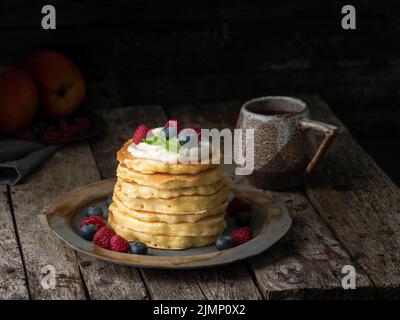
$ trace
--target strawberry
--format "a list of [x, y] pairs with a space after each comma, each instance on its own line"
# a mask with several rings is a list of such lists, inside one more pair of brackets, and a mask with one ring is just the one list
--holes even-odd
[[91, 125], [91, 119], [87, 117], [80, 117], [75, 119], [74, 124], [78, 126], [84, 131], [86, 131], [90, 129]]
[[247, 227], [241, 227], [243, 228], [236, 229], [232, 231], [230, 235], [235, 245], [239, 245], [244, 243], [252, 239], [252, 234], [251, 230]]
[[103, 218], [99, 216], [94, 216], [94, 215], [85, 219], [80, 223], [80, 227], [81, 227], [87, 224], [92, 224], [96, 225], [99, 230], [103, 227], [107, 225], [106, 224]]
[[198, 140], [202, 139], [201, 138], [201, 129], [196, 127], [197, 128], [192, 128], [196, 133], [198, 137]]
[[135, 132], [132, 139], [133, 139], [133, 141], [136, 145], [140, 143], [145, 138], [147, 134], [150, 129], [147, 125], [142, 124], [140, 125], [139, 125], [135, 131]]
[[108, 227], [102, 227], [95, 235], [93, 239], [94, 244], [98, 246], [103, 248], [108, 249], [110, 248], [110, 240], [113, 235], [115, 235], [115, 231], [112, 229]]
[[71, 125], [70, 127], [70, 131], [72, 136], [77, 136], [83, 133], [84, 131], [80, 126], [76, 125]]
[[241, 211], [245, 211], [249, 212], [251, 211], [251, 207], [249, 203], [238, 197], [234, 197], [230, 202], [228, 205], [227, 210], [228, 215], [233, 216], [237, 214], [237, 213]]
[[54, 141], [59, 139], [60, 137], [60, 135], [58, 131], [49, 131], [45, 133], [41, 136], [41, 139], [44, 141]]
[[66, 123], [60, 123], [58, 131], [61, 137], [64, 138], [70, 138], [72, 135], [70, 128], [70, 126]]
[[113, 235], [110, 240], [110, 246], [109, 248], [113, 251], [121, 252], [125, 253], [129, 252], [130, 248], [129, 242], [125, 239], [122, 237], [118, 235]]
[[168, 120], [166, 124], [165, 123], [164, 128], [173, 127], [176, 129], [176, 134], [180, 134], [179, 133], [182, 129], [182, 128], [180, 124], [177, 120]]

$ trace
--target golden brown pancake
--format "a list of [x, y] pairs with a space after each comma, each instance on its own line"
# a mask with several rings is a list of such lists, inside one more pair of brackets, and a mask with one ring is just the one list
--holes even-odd
[[143, 221], [154, 222], [179, 223], [191, 222], [195, 222], [205, 218], [205, 217], [212, 216], [219, 213], [225, 213], [227, 206], [227, 200], [217, 206], [213, 208], [209, 209], [203, 213], [193, 214], [185, 214], [181, 213], [175, 214], [165, 214], [161, 213], [144, 211], [140, 210], [134, 210], [126, 208], [116, 195], [113, 199], [113, 204], [121, 211]]
[[229, 189], [226, 186], [215, 193], [211, 195], [201, 195], [183, 196], [166, 199], [152, 198], [150, 199], [134, 198], [122, 192], [118, 180], [114, 190], [114, 195], [119, 198], [126, 207], [130, 209], [156, 212], [169, 214], [167, 213], [175, 214], [179, 213], [190, 214], [202, 213], [209, 209], [214, 207], [226, 200]]
[[209, 185], [219, 181], [223, 176], [223, 166], [208, 169], [197, 174], [183, 174], [177, 175], [166, 173], [161, 173], [147, 174], [127, 168], [124, 164], [120, 164], [117, 168], [117, 177], [125, 180], [132, 181], [138, 184], [152, 187], [160, 189], [173, 189]]
[[210, 195], [215, 193], [221, 189], [226, 185], [226, 180], [222, 178], [216, 182], [212, 184], [208, 185], [193, 187], [182, 188], [172, 189], [158, 189], [153, 187], [140, 185], [134, 182], [121, 179], [118, 180], [122, 192], [130, 197], [147, 199], [154, 198], [166, 199], [173, 198], [181, 196], [200, 195]]
[[216, 236], [204, 236], [190, 237], [168, 236], [158, 235], [160, 236], [151, 235], [131, 230], [125, 227], [120, 226], [111, 220], [110, 224], [117, 234], [123, 237], [129, 241], [140, 241], [144, 243], [148, 246], [153, 248], [164, 249], [172, 249], [177, 250], [190, 248], [195, 247], [200, 247], [205, 246], [211, 244], [216, 240]]
[[224, 218], [224, 213], [220, 213], [195, 222], [177, 223], [172, 224], [164, 222], [153, 222], [143, 221], [121, 211], [115, 205], [111, 204], [110, 207], [110, 216], [112, 217], [112, 221], [119, 225], [120, 225], [132, 230], [137, 231], [151, 235], [187, 236], [211, 236], [219, 234], [223, 231], [226, 225]]

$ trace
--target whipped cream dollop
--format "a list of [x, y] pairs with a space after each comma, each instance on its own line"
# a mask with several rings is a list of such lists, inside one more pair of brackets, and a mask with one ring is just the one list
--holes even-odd
[[[149, 144], [145, 142], [141, 142], [136, 145], [133, 143], [128, 146], [128, 152], [135, 157], [139, 158], [150, 159], [168, 163], [195, 163], [206, 162], [210, 157], [210, 145], [209, 141], [201, 140], [197, 147], [189, 148], [181, 148], [177, 151], [173, 150], [174, 151], [166, 150], [165, 145], [155, 144]], [[162, 128], [151, 129], [153, 135], [158, 135]]]

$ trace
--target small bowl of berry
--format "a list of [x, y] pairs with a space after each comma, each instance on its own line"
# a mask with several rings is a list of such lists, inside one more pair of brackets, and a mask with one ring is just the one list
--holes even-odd
[[51, 120], [38, 117], [29, 127], [16, 131], [12, 137], [24, 140], [39, 142], [45, 144], [65, 144], [78, 141], [90, 139], [101, 133], [105, 125], [105, 121], [100, 117], [89, 111], [81, 111], [70, 117]]

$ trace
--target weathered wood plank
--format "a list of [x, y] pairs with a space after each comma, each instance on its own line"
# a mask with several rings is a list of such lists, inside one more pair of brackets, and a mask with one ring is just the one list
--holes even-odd
[[6, 186], [1, 186], [0, 201], [0, 300], [19, 299], [29, 299], [29, 294], [26, 281], [22, 258], [20, 252], [12, 217], [11, 204], [8, 200], [8, 191]]
[[323, 101], [317, 97], [308, 99], [313, 118], [340, 126], [340, 132], [326, 157], [314, 174], [310, 176], [306, 183], [305, 193], [313, 205], [340, 242], [358, 263], [377, 288], [378, 297], [400, 298], [400, 190], [391, 180], [376, 164], [367, 153], [363, 151], [344, 126], [334, 115]]
[[[13, 203], [15, 218], [20, 238], [21, 247], [26, 265], [29, 286], [32, 299], [85, 299], [84, 287], [80, 278], [79, 269], [74, 251], [68, 248], [51, 233], [46, 224], [41, 212], [54, 198], [85, 181], [95, 181], [97, 177], [97, 171], [84, 170], [88, 167], [86, 154], [87, 146], [81, 145], [63, 149], [58, 152], [34, 173], [27, 178], [24, 182], [16, 186], [11, 187], [11, 195]], [[46, 266], [54, 266], [56, 285], [54, 289], [45, 289], [41, 284], [46, 272]]]
[[113, 264], [100, 261], [82, 254], [79, 254], [79, 262], [82, 273], [89, 295], [91, 299], [108, 300], [142, 300], [149, 299], [145, 287], [137, 269]]
[[[290, 192], [273, 192], [265, 191], [269, 196], [285, 204], [288, 208], [293, 221], [293, 226], [285, 238], [265, 253], [250, 260], [251, 265], [257, 285], [266, 299], [285, 299], [302, 298], [306, 299], [351, 298], [373, 298], [374, 291], [369, 280], [361, 270], [358, 274], [358, 289], [354, 291], [346, 291], [342, 289], [341, 282], [342, 277], [341, 270], [344, 265], [350, 264], [355, 265], [355, 261], [351, 259], [342, 246], [337, 242], [332, 234], [317, 214], [303, 193], [297, 190]], [[227, 103], [202, 105], [184, 112], [195, 116], [194, 124], [204, 118], [213, 118], [208, 122], [215, 128], [234, 128], [241, 104], [238, 100]], [[241, 186], [246, 185], [250, 186], [245, 177], [235, 176], [232, 170], [232, 166], [227, 166], [227, 172], [232, 178], [233, 182]], [[170, 107], [171, 114], [179, 114], [181, 107], [174, 107], [174, 113]]]
[[[215, 298], [226, 299], [258, 299], [261, 297], [249, 274], [242, 263], [236, 265], [224, 268], [205, 270], [176, 271], [170, 270], [156, 270], [142, 269], [142, 273], [152, 299], [211, 299]], [[107, 120], [108, 126], [108, 133], [104, 141], [93, 141], [92, 148], [99, 168], [103, 177], [111, 177], [115, 176], [115, 170], [117, 163], [115, 159], [116, 152], [127, 139], [131, 137], [136, 126], [142, 123], [146, 124], [152, 127], [161, 126], [166, 122], [167, 118], [162, 108], [158, 106], [146, 106], [140, 107], [136, 107], [119, 109], [104, 111], [101, 113]], [[190, 117], [190, 114], [181, 114], [178, 119]]]
[[[127, 268], [114, 266], [99, 261], [87, 262], [86, 256], [80, 255], [78, 261], [75, 253], [50, 233], [43, 218], [40, 213], [53, 199], [74, 188], [95, 181], [99, 179], [99, 174], [89, 147], [86, 143], [64, 148], [58, 152], [23, 183], [12, 188], [12, 197], [14, 205], [14, 210], [27, 270], [31, 295], [33, 299], [85, 299], [85, 289], [80, 276], [79, 267], [90, 297], [96, 299], [106, 299], [119, 298], [123, 299], [134, 298], [140, 299], [146, 297], [146, 292], [138, 274]], [[43, 277], [41, 268], [48, 265], [54, 266], [56, 273], [56, 288], [52, 290], [43, 289], [40, 283]]]

